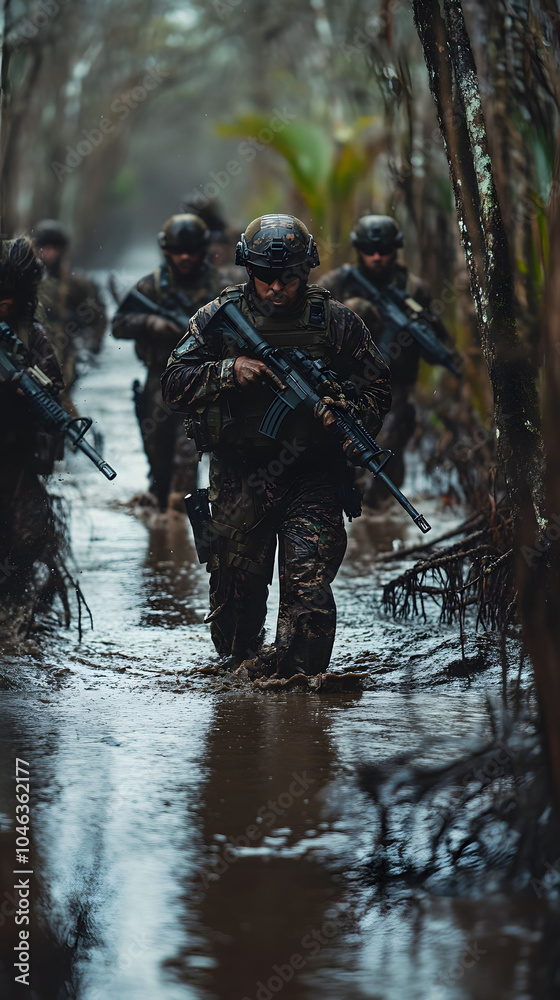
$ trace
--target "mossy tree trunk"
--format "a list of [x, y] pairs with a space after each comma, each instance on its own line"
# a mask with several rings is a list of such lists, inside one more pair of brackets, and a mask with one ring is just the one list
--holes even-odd
[[0, 16], [1, 45], [0, 52], [1, 65], [0, 70], [0, 234], [5, 234], [6, 191], [5, 184], [5, 158], [9, 88], [9, 79], [8, 75], [9, 65], [9, 47], [7, 38], [11, 0], [3, 0]]
[[[519, 582], [519, 602], [524, 628], [525, 641], [533, 662], [546, 724], [552, 762], [560, 761], [560, 440], [559, 436], [560, 422], [560, 200], [557, 192], [551, 201], [549, 213], [550, 257], [546, 283], [543, 322], [544, 367], [543, 378], [543, 431], [546, 455], [546, 505], [547, 529], [536, 538], [529, 520], [520, 525]], [[560, 145], [555, 170], [557, 186], [553, 184], [553, 191], [560, 192]], [[559, 771], [555, 769], [556, 788], [560, 795]]]
[[[539, 697], [546, 729], [555, 788], [560, 797], [560, 580], [546, 557], [527, 561], [527, 543], [547, 535], [549, 514], [560, 513], [560, 470], [549, 464], [547, 501], [544, 494], [544, 454], [540, 429], [540, 411], [535, 375], [516, 330], [513, 279], [506, 233], [496, 190], [476, 68], [460, 0], [413, 0], [415, 22], [422, 45], [453, 185], [461, 239], [469, 271], [482, 346], [492, 387], [499, 453], [513, 513], [518, 557], [519, 604], [526, 644], [532, 658]], [[547, 423], [548, 443], [558, 455], [560, 356], [550, 343], [549, 357], [556, 351], [547, 369]], [[559, 345], [560, 280], [550, 282], [548, 340]], [[556, 248], [556, 266], [560, 268], [560, 253]]]

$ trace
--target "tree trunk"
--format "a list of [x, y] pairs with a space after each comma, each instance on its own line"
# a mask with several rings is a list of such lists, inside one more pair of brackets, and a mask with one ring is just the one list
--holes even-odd
[[[540, 418], [535, 374], [519, 342], [515, 322], [513, 281], [506, 234], [494, 181], [477, 74], [460, 0], [413, 0], [415, 21], [423, 48], [452, 180], [463, 247], [468, 266], [482, 344], [493, 392], [500, 458], [503, 467], [515, 525], [517, 552], [521, 554], [528, 537], [533, 541], [547, 531], [547, 515], [544, 496], [544, 457], [539, 428]], [[527, 647], [532, 654], [536, 684], [546, 728], [556, 793], [560, 796], [560, 673], [557, 666], [560, 643], [560, 589], [555, 575], [552, 581], [544, 565], [530, 573], [519, 559], [519, 604]], [[560, 357], [555, 354], [552, 377], [557, 396], [550, 389], [548, 397], [556, 408], [560, 381]], [[560, 303], [560, 285], [551, 284], [550, 323], [556, 322]], [[560, 513], [560, 471], [552, 495], [549, 483], [549, 511]], [[537, 596], [549, 611], [538, 611]]]
[[7, 38], [9, 19], [10, 0], [3, 0], [2, 8], [0, 14], [1, 45], [0, 56], [1, 61], [0, 72], [0, 235], [5, 235], [6, 187], [5, 182], [5, 157], [9, 92], [9, 48]]
[[[534, 666], [546, 724], [552, 762], [560, 760], [560, 464], [560, 450], [558, 438], [560, 423], [560, 202], [557, 196], [551, 199], [549, 215], [550, 259], [546, 283], [543, 331], [544, 349], [543, 427], [546, 455], [546, 509], [548, 526], [544, 536], [537, 538], [527, 525], [521, 532], [521, 546], [519, 558], [519, 601], [524, 627], [524, 638]], [[560, 146], [557, 155], [555, 176], [558, 187], [553, 186], [553, 190], [560, 191]], [[560, 795], [558, 772], [555, 768], [556, 789]]]

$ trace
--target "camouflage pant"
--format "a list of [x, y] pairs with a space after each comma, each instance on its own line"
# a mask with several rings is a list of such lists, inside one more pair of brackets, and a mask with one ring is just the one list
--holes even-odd
[[341, 506], [334, 481], [322, 470], [308, 470], [292, 474], [288, 482], [277, 479], [261, 480], [255, 472], [237, 471], [229, 466], [222, 469], [214, 459], [211, 472], [212, 528], [212, 555], [210, 563], [210, 623], [212, 639], [219, 654], [223, 656], [236, 655], [243, 658], [255, 655], [262, 641], [269, 585], [272, 580], [277, 539], [279, 559], [280, 603], [275, 644], [277, 670], [288, 677], [298, 668], [312, 675], [327, 669], [335, 636], [336, 612], [331, 585], [343, 559], [346, 543]]
[[162, 400], [159, 376], [150, 375], [143, 389], [135, 388], [135, 403], [145, 452], [149, 463], [150, 491], [157, 497], [160, 508], [165, 510], [170, 491], [186, 493], [196, 490], [197, 478], [198, 457], [194, 441], [186, 437], [182, 422], [182, 416], [167, 409]]

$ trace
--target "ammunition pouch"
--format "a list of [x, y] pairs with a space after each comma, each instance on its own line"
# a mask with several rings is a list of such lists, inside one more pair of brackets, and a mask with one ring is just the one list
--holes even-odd
[[218, 458], [213, 475], [211, 466], [211, 481], [213, 485], [210, 490], [212, 515], [210, 524], [211, 536], [211, 556], [207, 566], [209, 571], [234, 568], [264, 578], [271, 583], [274, 563], [271, 557], [271, 539], [274, 535], [270, 526], [271, 512], [255, 487], [251, 486], [251, 470], [242, 463], [236, 468], [229, 466], [226, 485], [221, 480], [223, 466]]
[[355, 469], [346, 467], [343, 471], [342, 479], [338, 485], [337, 492], [344, 512], [350, 521], [362, 515], [362, 501], [363, 497], [361, 489], [355, 484]]

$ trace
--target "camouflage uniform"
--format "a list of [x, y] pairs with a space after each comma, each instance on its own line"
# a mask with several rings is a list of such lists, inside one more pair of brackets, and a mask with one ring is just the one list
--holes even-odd
[[312, 284], [283, 317], [263, 315], [247, 284], [230, 288], [192, 317], [188, 332], [172, 354], [162, 381], [164, 398], [170, 407], [185, 411], [205, 450], [211, 450], [211, 500], [210, 621], [212, 639], [220, 656], [242, 659], [254, 656], [261, 646], [269, 584], [272, 579], [277, 538], [279, 547], [280, 605], [273, 661], [280, 675], [321, 672], [327, 668], [335, 635], [336, 611], [331, 586], [345, 553], [346, 537], [342, 517], [344, 492], [353, 476], [342, 453], [319, 421], [297, 410], [282, 425], [279, 442], [259, 434], [260, 421], [274, 397], [266, 385], [238, 390], [233, 368], [239, 352], [218, 335], [204, 333], [208, 322], [222, 302], [232, 298], [268, 343], [286, 348], [302, 346], [313, 356], [325, 358], [338, 377], [338, 389], [372, 434], [377, 432], [390, 403], [388, 371], [363, 323], [346, 306], [332, 300], [327, 291]]
[[[24, 600], [35, 560], [43, 557], [48, 550], [57, 545], [56, 522], [52, 506], [41, 477], [52, 472], [58, 441], [38, 428], [37, 420], [26, 399], [18, 391], [17, 382], [0, 382], [0, 424], [2, 431], [0, 438], [0, 604], [7, 592], [20, 593]], [[11, 353], [17, 363], [26, 367], [38, 367], [52, 382], [55, 396], [64, 386], [52, 343], [42, 325], [34, 319], [37, 288], [41, 272], [30, 245], [23, 238], [0, 243], [0, 298], [15, 296], [14, 312], [6, 321], [24, 346]], [[17, 282], [27, 282], [27, 290], [21, 297], [17, 291]], [[3, 624], [4, 609], [0, 608], [0, 624]], [[13, 286], [7, 288], [10, 279]]]
[[[185, 436], [180, 415], [170, 412], [163, 404], [160, 380], [170, 353], [179, 338], [175, 332], [170, 337], [153, 334], [147, 327], [148, 315], [118, 310], [114, 317], [112, 331], [116, 339], [134, 339], [137, 357], [147, 366], [147, 381], [141, 390], [138, 381], [134, 383], [136, 411], [141, 431], [144, 448], [150, 467], [150, 490], [157, 497], [162, 509], [166, 506], [170, 489], [184, 493], [196, 490], [198, 457], [194, 442]], [[180, 284], [172, 266], [165, 262], [155, 272], [140, 279], [135, 288], [158, 305], [173, 310], [173, 297], [180, 302], [184, 311], [190, 314], [218, 294], [227, 282], [219, 270], [204, 262], [188, 279], [181, 277]]]
[[[2, 428], [1, 460], [3, 475], [12, 480], [17, 479], [16, 471], [24, 461], [37, 473], [48, 474], [52, 471], [54, 460], [61, 456], [52, 436], [39, 430], [34, 416], [26, 400], [18, 393], [16, 384], [2, 383], [0, 387], [0, 420]], [[44, 328], [37, 322], [28, 323], [9, 320], [9, 325], [24, 345], [25, 353], [15, 355], [17, 361], [27, 367], [37, 366], [50, 379], [57, 394], [63, 389], [64, 384], [53, 346]]]
[[[391, 345], [383, 336], [383, 352], [385, 357], [390, 356], [392, 396], [392, 408], [377, 441], [381, 447], [391, 449], [394, 454], [387, 471], [394, 483], [399, 487], [403, 484], [405, 470], [404, 451], [415, 430], [415, 409], [409, 398], [418, 377], [421, 352], [416, 340], [403, 349], [395, 340], [394, 354], [390, 351]], [[375, 343], [379, 344], [384, 329], [382, 320], [376, 308], [367, 298], [367, 293], [353, 275], [351, 265], [344, 265], [323, 275], [321, 281], [334, 297], [344, 302], [360, 316], [369, 329]], [[380, 290], [390, 285], [405, 291], [427, 311], [430, 303], [430, 297], [426, 286], [419, 278], [408, 274], [407, 268], [395, 263], [382, 278], [368, 270], [361, 264], [356, 267], [366, 278]], [[380, 483], [375, 483], [366, 490], [365, 503], [374, 504], [377, 497], [389, 495]], [[425, 311], [422, 318], [428, 321], [440, 339], [447, 339], [447, 333], [442, 323]]]
[[44, 311], [60, 366], [63, 373], [66, 389], [70, 389], [77, 377], [77, 364], [80, 352], [99, 353], [107, 322], [105, 307], [98, 287], [95, 282], [79, 272], [70, 272], [67, 264], [64, 260], [59, 273], [47, 274], [43, 279], [39, 288], [39, 301]]

